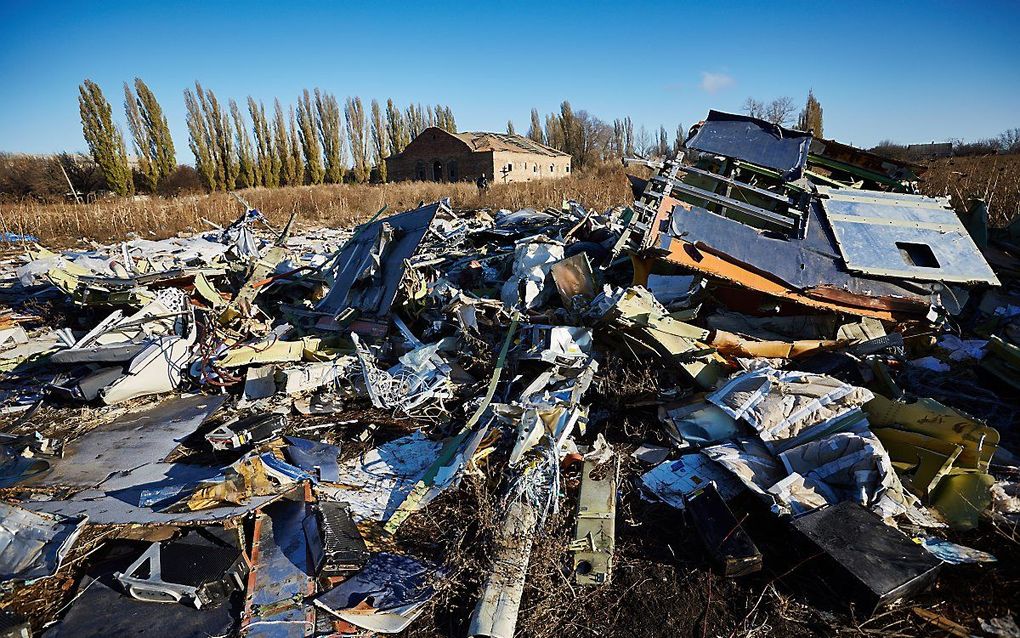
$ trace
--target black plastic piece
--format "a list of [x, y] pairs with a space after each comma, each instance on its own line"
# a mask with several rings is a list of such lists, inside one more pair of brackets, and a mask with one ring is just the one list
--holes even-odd
[[815, 549], [823, 554], [824, 564], [817, 564], [818, 575], [832, 588], [857, 605], [857, 610], [869, 614], [880, 608], [923, 591], [933, 584], [941, 562], [898, 530], [883, 523], [877, 515], [855, 502], [848, 501], [812, 512], [793, 521], [792, 525]]
[[320, 574], [329, 577], [360, 569], [364, 566], [369, 557], [366, 545], [352, 517], [347, 503], [319, 502], [319, 519], [321, 527], [321, 536], [324, 557]]
[[759, 571], [762, 567], [762, 556], [752, 540], [737, 520], [721, 496], [713, 483], [708, 484], [686, 495], [685, 500], [686, 509], [699, 537], [713, 559], [720, 567], [726, 577], [738, 577]]

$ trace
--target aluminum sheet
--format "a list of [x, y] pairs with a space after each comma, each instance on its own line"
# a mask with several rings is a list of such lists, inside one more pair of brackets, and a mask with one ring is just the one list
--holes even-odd
[[950, 205], [948, 199], [893, 193], [830, 188], [818, 186], [822, 206], [848, 270], [871, 275], [929, 281], [999, 284], [996, 276]]

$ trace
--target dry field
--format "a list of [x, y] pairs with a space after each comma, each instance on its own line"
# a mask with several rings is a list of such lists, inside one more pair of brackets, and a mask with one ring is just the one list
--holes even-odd
[[[238, 194], [276, 223], [283, 223], [292, 211], [297, 211], [301, 222], [321, 226], [326, 225], [349, 226], [372, 215], [385, 204], [393, 212], [415, 208], [420, 202], [449, 197], [454, 208], [541, 208], [560, 205], [563, 199], [577, 199], [587, 207], [602, 210], [610, 206], [628, 203], [632, 198], [622, 165], [605, 165], [563, 179], [517, 184], [495, 184], [482, 194], [470, 183], [408, 182], [378, 185], [352, 184], [241, 190]], [[133, 232], [155, 239], [210, 228], [203, 220], [224, 224], [236, 218], [242, 210], [235, 198], [225, 192], [165, 199], [158, 197], [108, 199], [89, 204], [0, 203], [0, 230], [36, 235], [45, 244], [72, 245], [81, 239], [103, 241], [118, 240]]]
[[[482, 194], [470, 183], [407, 182], [381, 185], [351, 184], [242, 190], [238, 194], [280, 224], [295, 210], [303, 224], [348, 226], [371, 215], [387, 204], [391, 212], [411, 209], [421, 202], [450, 197], [455, 208], [509, 208], [559, 206], [563, 199], [576, 199], [588, 207], [603, 210], [610, 206], [628, 204], [632, 199], [624, 168], [618, 164], [606, 164], [559, 180], [514, 184], [495, 184]], [[204, 219], [221, 225], [234, 220], [241, 208], [229, 193], [214, 193], [173, 198], [149, 197], [108, 199], [89, 204], [0, 203], [0, 231], [32, 234], [48, 245], [71, 246], [81, 240], [112, 241], [134, 233], [154, 239], [209, 228]], [[989, 202], [992, 226], [1003, 226], [1020, 214], [1020, 155], [951, 158], [934, 161], [920, 188], [928, 195], [949, 195], [958, 210], [965, 210], [968, 199], [979, 196]]]
[[965, 210], [968, 200], [975, 197], [982, 198], [989, 204], [991, 226], [1002, 227], [1020, 215], [1020, 154], [947, 158], [934, 161], [924, 176], [922, 191], [930, 195], [949, 195], [957, 210]]

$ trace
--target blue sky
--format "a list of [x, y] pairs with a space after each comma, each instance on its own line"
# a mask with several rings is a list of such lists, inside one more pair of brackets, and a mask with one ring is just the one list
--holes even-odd
[[341, 2], [122, 2], [64, 3], [0, 0], [0, 140], [0, 150], [38, 153], [84, 149], [77, 106], [77, 85], [87, 76], [101, 85], [123, 123], [122, 83], [140, 75], [155, 92], [167, 112], [181, 161], [189, 161], [182, 91], [197, 79], [221, 98], [293, 101], [302, 89], [318, 87], [342, 96], [450, 104], [461, 130], [503, 130], [507, 119], [526, 130], [532, 106], [545, 114], [565, 99], [607, 121], [626, 115], [649, 129], [695, 123], [712, 108], [737, 112], [748, 95], [765, 100], [785, 95], [802, 104], [810, 87], [823, 105], [826, 136], [866, 147], [888, 138], [905, 143], [988, 137], [1020, 124], [1020, 2], [808, 2], [804, 3], [504, 2], [492, 4], [454, 0], [439, 3]]

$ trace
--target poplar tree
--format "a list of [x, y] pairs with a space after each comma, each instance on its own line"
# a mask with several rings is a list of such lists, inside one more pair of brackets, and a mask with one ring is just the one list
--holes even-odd
[[211, 90], [205, 89], [196, 81], [195, 85], [198, 105], [202, 119], [209, 153], [211, 155], [213, 167], [211, 188], [215, 190], [234, 189], [239, 172], [239, 166], [235, 152], [234, 138], [229, 113], [222, 109], [215, 95]]
[[447, 129], [446, 130], [451, 133], [457, 133], [458, 130], [454, 114], [451, 107], [447, 106], [446, 109]]
[[677, 125], [673, 151], [673, 157], [678, 157], [683, 149], [686, 138], [686, 130], [682, 123]]
[[320, 146], [316, 130], [315, 117], [311, 97], [306, 88], [298, 100], [297, 116], [298, 120], [298, 132], [300, 136], [300, 146], [304, 153], [305, 167], [310, 183], [314, 185], [323, 183], [324, 173]]
[[135, 78], [135, 86], [138, 103], [144, 124], [149, 131], [149, 137], [153, 146], [151, 153], [152, 162], [156, 165], [157, 172], [160, 180], [168, 177], [176, 172], [177, 168], [176, 152], [166, 116], [155, 96], [149, 88], [140, 78]]
[[409, 139], [412, 140], [418, 136], [425, 128], [424, 119], [420, 106], [416, 106], [411, 103], [405, 110], [405, 119], [407, 127]]
[[345, 113], [348, 135], [353, 161], [353, 172], [355, 180], [359, 182], [366, 182], [369, 175], [367, 152], [367, 133], [364, 109], [360, 97], [347, 97], [345, 105]]
[[624, 118], [624, 136], [625, 134], [624, 143], [625, 143], [624, 150], [626, 156], [635, 156], [635, 148], [633, 124], [632, 119], [628, 116]]
[[84, 138], [88, 144], [93, 158], [100, 170], [109, 188], [118, 195], [126, 195], [134, 192], [132, 173], [128, 164], [123, 136], [112, 120], [112, 109], [98, 85], [86, 78], [79, 88], [79, 104]]
[[620, 119], [614, 119], [613, 124], [613, 149], [614, 154], [621, 157], [624, 155], [625, 141], [625, 128], [624, 121]]
[[508, 120], [506, 130], [507, 134], [511, 135], [515, 135], [515, 131], [514, 126], [512, 120]]
[[396, 108], [392, 99], [388, 99], [386, 113], [390, 156], [396, 155], [402, 152], [410, 142], [406, 121], [400, 110]]
[[555, 113], [546, 114], [545, 123], [545, 137], [547, 145], [558, 150], [563, 150], [564, 146], [563, 137], [563, 130], [560, 121], [560, 117]]
[[261, 182], [259, 168], [254, 156], [247, 125], [235, 100], [229, 99], [229, 106], [232, 119], [236, 142], [236, 153], [238, 168], [238, 184], [245, 188], [250, 188]]
[[159, 176], [156, 166], [151, 157], [152, 141], [148, 129], [145, 125], [134, 92], [126, 81], [123, 86], [124, 90], [124, 108], [129, 130], [132, 136], [134, 153], [137, 159], [139, 170], [144, 179], [146, 187], [150, 192], [155, 192], [159, 180]]
[[[305, 164], [302, 160], [302, 141], [300, 138], [299, 128], [296, 121], [294, 108], [290, 105], [289, 112], [289, 144], [294, 173], [294, 179], [293, 184], [298, 185], [305, 185], [306, 169]], [[318, 148], [313, 156], [317, 158]], [[319, 166], [321, 184], [321, 163]]]
[[264, 104], [260, 102], [256, 103], [250, 95], [247, 100], [255, 141], [255, 147], [257, 171], [257, 180], [261, 185], [272, 188], [279, 186], [280, 178], [280, 168], [277, 155], [274, 148], [274, 142], [272, 132], [265, 111]]
[[373, 162], [377, 167], [380, 181], [387, 182], [387, 168], [385, 160], [389, 153], [388, 129], [378, 100], [373, 99], [371, 105], [371, 127]]
[[434, 121], [431, 125], [436, 126], [451, 133], [457, 133], [457, 128], [454, 116], [451, 107], [438, 105], [434, 108]]
[[[208, 190], [216, 190], [216, 164], [212, 144], [212, 137], [207, 125], [199, 99], [190, 89], [185, 89], [184, 95], [187, 112], [187, 124], [189, 132], [189, 146], [195, 158], [197, 170]], [[201, 89], [196, 81], [198, 95], [202, 94]]]
[[805, 107], [801, 112], [798, 121], [797, 129], [804, 131], [809, 132], [815, 137], [823, 138], [823, 119], [822, 108], [820, 104], [813, 94], [813, 90], [809, 90]]
[[283, 111], [278, 99], [274, 99], [274, 106], [275, 110], [274, 117], [273, 142], [273, 162], [276, 169], [280, 184], [290, 186], [297, 185], [297, 172], [292, 151], [290, 145], [290, 139]]
[[579, 165], [583, 163], [583, 159], [581, 158], [582, 140], [583, 135], [580, 124], [574, 113], [569, 101], [563, 101], [561, 104], [559, 122], [562, 134], [562, 151], [571, 155], [575, 164]]
[[316, 109], [316, 122], [325, 160], [325, 181], [329, 183], [342, 183], [346, 167], [343, 147], [342, 130], [340, 111], [336, 97], [332, 94], [323, 94], [317, 87], [314, 92]]
[[217, 99], [210, 89], [206, 89], [206, 96], [209, 109], [207, 116], [215, 133], [214, 137], [216, 142], [216, 155], [219, 166], [218, 171], [222, 173], [222, 188], [226, 190], [234, 190], [240, 170], [236, 155], [233, 131], [228, 111], [221, 108]]
[[529, 129], [527, 134], [528, 138], [536, 142], [544, 144], [545, 142], [545, 137], [543, 133], [541, 120], [537, 108], [531, 108], [531, 120]]
[[201, 112], [212, 158], [213, 170], [213, 177], [212, 190], [224, 190], [226, 182], [226, 173], [222, 155], [222, 147], [220, 142], [219, 133], [221, 126], [219, 122], [220, 114], [217, 101], [214, 112], [209, 96], [215, 101], [215, 96], [210, 92], [208, 97], [204, 88], [196, 81], [195, 85]]

